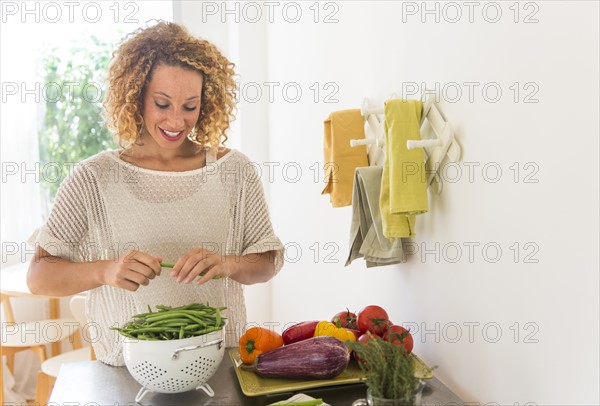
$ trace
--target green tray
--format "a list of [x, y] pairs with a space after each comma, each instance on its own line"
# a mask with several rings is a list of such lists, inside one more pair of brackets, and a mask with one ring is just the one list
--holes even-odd
[[[331, 379], [317, 379], [313, 380], [305, 379], [287, 379], [265, 378], [261, 377], [250, 370], [246, 370], [239, 367], [241, 363], [239, 349], [231, 347], [228, 351], [236, 373], [242, 392], [247, 396], [255, 396], [298, 391], [313, 388], [341, 385], [354, 384], [361, 382], [366, 378], [364, 374], [354, 359], [351, 360], [347, 368], [339, 375]], [[433, 376], [430, 370], [424, 362], [414, 354], [411, 354], [415, 362], [415, 376], [421, 379], [429, 379]]]

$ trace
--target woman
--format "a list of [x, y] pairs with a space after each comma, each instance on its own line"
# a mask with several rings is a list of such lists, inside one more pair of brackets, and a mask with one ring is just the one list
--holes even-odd
[[[209, 42], [194, 37], [178, 24], [161, 22], [151, 27], [140, 30], [123, 42], [115, 54], [109, 72], [105, 107], [109, 123], [122, 149], [102, 152], [81, 162], [60, 187], [51, 213], [46, 223], [29, 241], [36, 246], [36, 255], [29, 268], [28, 286], [33, 293], [62, 296], [87, 291], [86, 311], [90, 324], [89, 332], [98, 331], [92, 341], [97, 358], [110, 365], [124, 365], [119, 336], [110, 327], [122, 325], [135, 314], [160, 304], [175, 306], [196, 302], [207, 302], [212, 306], [226, 306], [228, 321], [226, 340], [227, 346], [235, 346], [246, 322], [242, 285], [268, 281], [279, 271], [283, 262], [283, 246], [273, 232], [260, 181], [249, 159], [240, 152], [222, 147], [236, 101], [233, 65]], [[175, 262], [173, 270], [161, 269], [161, 261]]]

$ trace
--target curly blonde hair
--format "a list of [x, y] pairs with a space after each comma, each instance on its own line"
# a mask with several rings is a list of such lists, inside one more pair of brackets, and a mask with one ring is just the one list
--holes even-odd
[[119, 144], [122, 148], [128, 148], [138, 140], [143, 128], [143, 105], [144, 93], [151, 79], [154, 68], [160, 64], [188, 69], [200, 72], [203, 78], [200, 114], [194, 130], [189, 136], [190, 140], [203, 147], [217, 148], [227, 140], [226, 132], [235, 116], [234, 111], [237, 102], [234, 65], [212, 44], [205, 40], [193, 36], [180, 24], [160, 21], [153, 26], [139, 29], [126, 37], [114, 53], [108, 74], [108, 87], [104, 101], [107, 123], [114, 132]]

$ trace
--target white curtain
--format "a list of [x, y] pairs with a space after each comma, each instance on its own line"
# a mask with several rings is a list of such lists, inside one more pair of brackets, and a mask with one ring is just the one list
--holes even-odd
[[[0, 129], [2, 171], [1, 196], [1, 216], [2, 266], [23, 262], [27, 248], [23, 243], [35, 227], [39, 226], [42, 220], [38, 168], [39, 167], [37, 135], [38, 121], [38, 101], [41, 101], [41, 82], [36, 76], [36, 53], [22, 50], [35, 49], [36, 38], [30, 35], [31, 29], [25, 25], [7, 24], [2, 28], [3, 34], [1, 39], [2, 103]], [[40, 88], [40, 92], [36, 92], [36, 88]]]
[[[40, 82], [36, 76], [36, 52], [23, 52], [24, 49], [35, 49], [37, 39], [30, 34], [31, 28], [26, 25], [6, 24], [2, 30], [1, 47], [2, 97], [0, 131], [2, 176], [1, 185], [1, 213], [2, 267], [25, 261], [31, 258], [31, 248], [24, 244], [28, 236], [42, 222], [41, 207], [41, 198], [39, 184], [37, 133], [38, 123], [38, 106], [42, 100]], [[39, 361], [31, 351], [18, 353], [15, 357], [15, 377], [11, 375], [3, 360], [2, 364], [3, 374], [4, 399], [6, 403], [24, 404], [25, 400], [35, 398], [36, 372], [40, 365]], [[45, 311], [38, 307], [30, 307], [26, 313], [19, 309], [14, 316], [24, 316], [29, 319], [42, 318]], [[35, 91], [39, 86], [40, 92]]]

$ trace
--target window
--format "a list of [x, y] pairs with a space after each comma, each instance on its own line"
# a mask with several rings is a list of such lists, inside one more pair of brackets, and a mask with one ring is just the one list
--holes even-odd
[[173, 21], [173, 1], [86, 1], [80, 2], [4, 1], [0, 4], [2, 22], [0, 39], [1, 59], [0, 66], [2, 90], [0, 132], [2, 170], [1, 216], [2, 266], [28, 260], [32, 252], [25, 242], [35, 228], [40, 226], [49, 212], [53, 198], [58, 186], [73, 164], [104, 149], [117, 147], [102, 122], [101, 111], [105, 76], [111, 52], [124, 35], [142, 26], [153, 19]]

